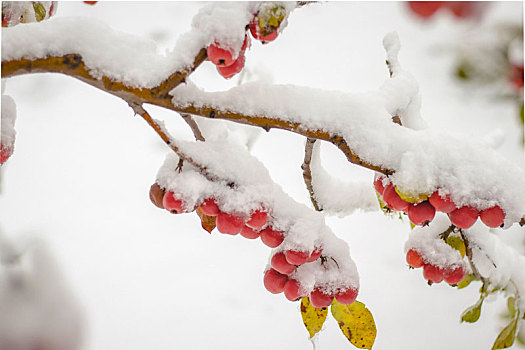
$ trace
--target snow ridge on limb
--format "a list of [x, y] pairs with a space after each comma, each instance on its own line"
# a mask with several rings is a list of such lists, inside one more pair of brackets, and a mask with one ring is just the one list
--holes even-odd
[[325, 214], [330, 215], [337, 215], [341, 217], [352, 214], [355, 210], [359, 209], [367, 211], [375, 211], [379, 209], [377, 198], [369, 182], [344, 181], [334, 177], [330, 174], [322, 167], [320, 153], [320, 145], [318, 141], [313, 147], [311, 163], [312, 182], [314, 197]]
[[[406, 193], [432, 193], [439, 188], [450, 195], [457, 206], [470, 205], [482, 210], [498, 204], [506, 213], [505, 228], [520, 220], [525, 212], [525, 169], [505, 159], [481, 141], [460, 134], [422, 128], [423, 124], [419, 115], [419, 91], [414, 79], [397, 65], [393, 76], [384, 83], [379, 90], [366, 93], [348, 93], [288, 85], [273, 85], [262, 83], [250, 83], [220, 92], [205, 92], [191, 83], [172, 90], [174, 110], [213, 118], [231, 120], [268, 129], [275, 127], [289, 130], [310, 137], [332, 142], [342, 150], [352, 162], [382, 172], [391, 172], [393, 182]], [[387, 40], [390, 60], [395, 60], [395, 36]], [[397, 115], [412, 128], [402, 127], [392, 122], [392, 117]]]
[[[263, 210], [268, 213], [267, 223], [255, 231], [260, 232], [268, 228], [281, 232], [285, 238], [272, 253], [271, 258], [278, 252], [293, 251], [313, 253], [316, 249], [322, 251], [322, 256], [317, 256], [313, 261], [302, 264], [289, 276], [300, 283], [304, 295], [310, 293], [314, 287], [320, 287], [334, 294], [338, 290], [351, 288], [359, 289], [359, 279], [356, 266], [350, 257], [347, 243], [335, 236], [325, 223], [324, 216], [293, 200], [276, 184], [271, 179], [265, 167], [247, 151], [235, 144], [211, 141], [201, 142], [177, 142], [177, 147], [207, 171], [218, 177], [212, 181], [193, 165], [185, 163], [179, 173], [179, 158], [172, 153], [168, 155], [164, 164], [159, 170], [156, 181], [158, 185], [167, 191], [173, 191], [190, 209], [199, 206], [208, 198], [213, 198], [222, 212], [226, 212], [241, 218], [248, 218], [254, 211]], [[238, 164], [242, 159], [242, 167]], [[268, 264], [266, 271], [271, 268]]]

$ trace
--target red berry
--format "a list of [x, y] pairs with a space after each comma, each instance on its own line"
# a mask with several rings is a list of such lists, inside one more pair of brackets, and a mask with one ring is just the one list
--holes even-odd
[[335, 296], [336, 299], [339, 303], [347, 305], [351, 304], [356, 300], [358, 293], [358, 289], [347, 288], [346, 291], [339, 291]]
[[276, 30], [268, 35], [263, 37], [260, 32], [259, 27], [259, 20], [257, 16], [254, 16], [249, 24], [249, 28], [251, 33], [254, 38], [263, 42], [263, 43], [270, 42], [276, 39], [278, 35], [278, 31]]
[[272, 248], [274, 248], [278, 246], [283, 242], [284, 238], [282, 232], [274, 230], [270, 227], [268, 227], [259, 232], [260, 233], [261, 239], [264, 244]]
[[321, 308], [330, 306], [334, 298], [334, 296], [330, 294], [327, 294], [317, 287], [310, 293], [310, 297], [309, 297], [311, 305], [317, 308]]
[[299, 282], [297, 280], [293, 279], [288, 279], [285, 284], [284, 289], [284, 293], [286, 298], [291, 301], [295, 301], [303, 297], [304, 296], [301, 292], [301, 286]]
[[373, 183], [374, 185], [375, 190], [381, 195], [383, 195], [385, 188], [382, 182], [382, 180], [386, 177], [382, 176], [376, 176], [376, 177]]
[[308, 258], [310, 257], [310, 253], [305, 251], [299, 251], [289, 250], [285, 252], [286, 260], [291, 264], [297, 265], [301, 265], [307, 262]]
[[173, 191], [169, 191], [164, 194], [162, 203], [164, 208], [174, 214], [179, 214], [184, 212], [184, 205], [182, 201], [174, 197], [174, 193]]
[[429, 18], [443, 6], [444, 1], [409, 1], [408, 4], [412, 12], [419, 16], [423, 18]]
[[83, 1], [85, 4], [94, 5], [99, 1]]
[[0, 144], [0, 164], [2, 164], [6, 162], [9, 157], [13, 154], [13, 149], [12, 147], [8, 147], [3, 144]]
[[451, 212], [449, 216], [451, 223], [457, 227], [464, 229], [467, 229], [474, 225], [479, 215], [479, 211], [469, 206], [464, 206]]
[[289, 275], [290, 274], [296, 269], [295, 265], [292, 264], [288, 262], [283, 252], [279, 252], [274, 255], [271, 259], [271, 264], [272, 268], [279, 272], [283, 274]]
[[243, 220], [241, 217], [222, 212], [219, 212], [216, 218], [216, 226], [219, 231], [224, 234], [236, 235], [240, 232], [243, 226]]
[[395, 188], [393, 184], [389, 184], [385, 189], [383, 194], [383, 198], [385, 202], [386, 202], [388, 206], [397, 211], [405, 211], [407, 210], [410, 203], [401, 199], [397, 192], [396, 193]]
[[220, 47], [218, 43], [214, 43], [207, 47], [207, 53], [208, 57], [212, 63], [219, 67], [225, 67], [229, 66], [233, 64], [235, 60], [230, 50], [224, 49]]
[[423, 277], [431, 283], [440, 283], [444, 278], [443, 272], [445, 272], [440, 267], [429, 264], [425, 264], [423, 268]]
[[471, 1], [449, 1], [451, 2], [446, 2], [446, 7], [453, 13], [455, 17], [460, 18], [466, 18], [476, 14], [477, 11], [475, 1], [469, 2]]
[[306, 262], [311, 262], [315, 261], [321, 256], [322, 252], [322, 248], [315, 248], [314, 250], [309, 257]]
[[444, 197], [441, 197], [438, 192], [439, 191], [435, 191], [429, 199], [430, 204], [438, 211], [444, 212], [445, 213], [449, 213], [456, 209], [456, 206], [448, 194]]
[[513, 65], [515, 64], [511, 65], [510, 82], [515, 88], [519, 90], [523, 89], [524, 85], [524, 66], [522, 65]]
[[240, 72], [243, 68], [245, 63], [245, 59], [244, 52], [241, 52], [236, 60], [229, 66], [217, 66], [217, 69], [220, 75], [224, 77], [225, 79], [229, 79], [231, 78], [236, 74]]
[[483, 223], [488, 226], [494, 228], [499, 227], [504, 224], [503, 223], [505, 218], [505, 214], [501, 208], [496, 205], [492, 207], [484, 210], [480, 212], [480, 218]]
[[456, 285], [462, 280], [465, 275], [465, 271], [462, 267], [458, 267], [454, 269], [445, 269], [444, 274], [443, 272], [445, 282], [446, 282], [450, 285]]
[[285, 284], [288, 279], [287, 275], [282, 274], [273, 269], [270, 269], [265, 272], [263, 280], [264, 285], [267, 290], [274, 294], [277, 294], [283, 292]]
[[245, 225], [244, 224], [240, 232], [241, 236], [242, 236], [248, 239], [255, 239], [259, 237], [260, 235], [260, 233], [255, 231], [251, 228]]
[[200, 206], [201, 211], [206, 215], [209, 216], [216, 216], [218, 215], [220, 211], [218, 206], [213, 198], [209, 198], [204, 200], [202, 204]]
[[260, 228], [266, 224], [267, 218], [267, 213], [263, 211], [258, 210], [253, 213], [252, 213], [250, 218], [246, 223], [246, 225], [254, 229], [256, 229]]
[[151, 202], [156, 206], [162, 209], [164, 209], [163, 203], [163, 199], [165, 192], [165, 190], [160, 187], [157, 183], [154, 183], [150, 188], [150, 190], [149, 194]]
[[418, 268], [424, 266], [424, 261], [420, 254], [416, 251], [412, 249], [407, 252], [406, 259], [408, 265], [414, 268]]
[[423, 225], [427, 224], [433, 220], [435, 215], [435, 208], [427, 201], [416, 204], [411, 204], [408, 208], [408, 216], [411, 222], [417, 225]]

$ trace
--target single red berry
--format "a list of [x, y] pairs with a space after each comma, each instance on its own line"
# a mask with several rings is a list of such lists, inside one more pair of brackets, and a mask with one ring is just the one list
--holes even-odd
[[3, 144], [0, 144], [0, 164], [2, 164], [6, 162], [8, 158], [10, 158], [13, 153], [13, 147], [9, 147]]
[[278, 35], [278, 30], [276, 30], [268, 35], [263, 37], [261, 33], [260, 34], [259, 24], [259, 20], [257, 16], [254, 16], [249, 24], [249, 28], [251, 33], [254, 38], [263, 42], [263, 43], [270, 42], [276, 39]]
[[222, 212], [219, 212], [216, 218], [216, 226], [219, 231], [224, 234], [236, 235], [240, 232], [243, 226], [243, 220], [241, 217]]
[[240, 232], [241, 236], [242, 236], [248, 239], [258, 239], [256, 238], [260, 237], [260, 233], [245, 225], [244, 224]]
[[493, 206], [480, 212], [480, 218], [483, 223], [488, 226], [494, 228], [502, 226], [505, 218], [505, 214], [501, 208], [497, 205]]
[[284, 291], [285, 284], [288, 279], [287, 275], [282, 274], [273, 269], [270, 269], [265, 272], [263, 280], [264, 285], [267, 290], [274, 294], [280, 293]]
[[91, 5], [95, 5], [98, 1], [83, 1], [83, 3]]
[[450, 198], [450, 195], [445, 195], [445, 197], [440, 196], [438, 191], [435, 191], [429, 199], [430, 204], [438, 211], [446, 213], [449, 213], [456, 209], [456, 205], [454, 203]]
[[467, 229], [474, 225], [479, 215], [478, 210], [469, 206], [464, 206], [451, 212], [449, 216], [451, 223], [457, 227], [464, 229]]
[[279, 272], [283, 274], [289, 275], [290, 274], [296, 269], [295, 265], [292, 264], [288, 262], [283, 252], [279, 252], [279, 253], [274, 254], [271, 259], [271, 264], [272, 268]]
[[328, 294], [323, 291], [318, 287], [316, 287], [310, 294], [309, 300], [312, 305], [313, 306], [317, 308], [322, 308], [330, 306], [334, 298], [334, 295], [330, 294]]
[[393, 184], [388, 184], [390, 185], [386, 186], [383, 194], [383, 198], [385, 202], [386, 202], [388, 206], [397, 211], [405, 211], [407, 210], [410, 203], [401, 199], [397, 192], [396, 193], [395, 188]]
[[444, 277], [443, 273], [444, 271], [440, 267], [430, 264], [425, 264], [423, 268], [423, 277], [431, 283], [439, 283], [443, 281]]
[[524, 68], [523, 64], [521, 65], [516, 65], [512, 64], [511, 66], [510, 77], [509, 79], [511, 84], [518, 90], [519, 90], [523, 89], [524, 85]]
[[246, 223], [246, 225], [254, 229], [256, 229], [260, 228], [266, 224], [267, 218], [267, 213], [263, 211], [259, 210], [256, 210], [255, 212], [251, 214], [250, 218]]
[[161, 186], [156, 183], [154, 183], [150, 188], [149, 196], [152, 203], [159, 208], [164, 209], [163, 203], [163, 199], [165, 192], [165, 190], [160, 187]]
[[244, 52], [241, 52], [236, 60], [229, 66], [217, 66], [217, 70], [221, 76], [222, 76], [226, 79], [230, 79], [231, 78], [236, 74], [240, 72], [243, 68], [245, 63], [245, 57]]
[[204, 200], [202, 204], [200, 206], [201, 211], [206, 215], [209, 216], [216, 216], [218, 215], [220, 211], [218, 206], [213, 198], [209, 198]]
[[465, 271], [461, 266], [453, 269], [445, 269], [443, 273], [445, 282], [446, 282], [450, 285], [456, 285], [464, 278], [465, 274]]
[[278, 231], [275, 230], [270, 227], [267, 227], [261, 231], [260, 232], [261, 239], [264, 244], [272, 248], [274, 248], [280, 245], [283, 241], [284, 240], [284, 236], [282, 232]]
[[306, 262], [311, 262], [315, 261], [321, 256], [322, 252], [322, 248], [315, 248], [314, 250], [309, 257]]
[[185, 211], [184, 207], [184, 203], [180, 199], [176, 199], [174, 196], [174, 192], [173, 191], [169, 191], [164, 194], [162, 203], [164, 208], [170, 212], [174, 214], [179, 214], [184, 212]]
[[411, 249], [407, 252], [406, 259], [408, 265], [414, 268], [424, 267], [424, 261], [420, 254], [415, 250]]
[[339, 303], [347, 305], [351, 304], [356, 300], [358, 293], [358, 289], [348, 288], [344, 291], [339, 291], [335, 296], [336, 299]]
[[476, 1], [451, 1], [446, 3], [446, 7], [452, 12], [455, 17], [460, 18], [467, 18], [472, 16], [476, 14], [477, 10]]
[[285, 252], [286, 260], [291, 264], [297, 265], [301, 265], [307, 262], [308, 258], [310, 257], [310, 253], [306, 251], [301, 251], [289, 250]]
[[297, 280], [293, 279], [288, 279], [285, 284], [284, 289], [284, 293], [286, 298], [291, 301], [295, 301], [303, 297], [302, 289], [300, 284]]
[[374, 185], [375, 190], [381, 195], [383, 195], [385, 188], [382, 181], [386, 177], [384, 176], [376, 176], [373, 183]]
[[420, 17], [424, 18], [428, 18], [435, 14], [443, 5], [444, 1], [408, 1], [408, 5], [412, 12]]
[[212, 63], [219, 67], [225, 67], [229, 66], [233, 64], [235, 60], [230, 50], [221, 48], [219, 44], [215, 42], [207, 47], [207, 53], [208, 57]]
[[427, 224], [433, 220], [436, 212], [435, 208], [427, 201], [422, 202], [417, 204], [411, 204], [408, 208], [408, 215], [409, 219], [413, 224], [418, 225], [423, 225]]

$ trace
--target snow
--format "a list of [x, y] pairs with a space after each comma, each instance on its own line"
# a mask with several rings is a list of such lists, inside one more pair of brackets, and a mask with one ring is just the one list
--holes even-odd
[[16, 104], [12, 97], [2, 93], [1, 109], [0, 140], [1, 144], [9, 147], [7, 148], [13, 148], [15, 140], [16, 134], [14, 127], [16, 119]]
[[[209, 235], [201, 229], [196, 214], [175, 216], [152, 206], [146, 195], [167, 149], [139, 118], [131, 118], [129, 107], [117, 99], [62, 75], [41, 74], [10, 78], [5, 91], [15, 99], [18, 110], [16, 152], [1, 169], [0, 223], [14, 238], [31, 229], [47, 240], [87, 312], [88, 329], [86, 349], [142, 349], [146, 348], [245, 349], [247, 343], [253, 349], [311, 348], [296, 304], [266, 292], [261, 280], [270, 249], [257, 242], [217, 234]], [[454, 62], [451, 42], [460, 44], [464, 32], [482, 35], [478, 25], [458, 22], [444, 15], [427, 22], [418, 21], [399, 3], [347, 3], [312, 4], [297, 10], [289, 17], [289, 24], [276, 41], [264, 46], [256, 42], [247, 54], [247, 71], [271, 71], [277, 84], [299, 85], [334, 91], [377, 91], [387, 76], [381, 40], [386, 33], [397, 30], [402, 44], [399, 58], [403, 68], [414, 74], [421, 94], [421, 114], [432, 130], [461, 132], [466, 139], [488, 135], [497, 128], [505, 131], [504, 139], [495, 152], [522, 167], [523, 154], [519, 138], [522, 132], [513, 104], [458, 85], [449, 78]], [[351, 247], [352, 258], [359, 269], [360, 299], [371, 309], [379, 329], [375, 347], [394, 349], [488, 349], [505, 322], [498, 318], [506, 307], [500, 292], [484, 304], [481, 320], [473, 326], [457, 324], [460, 312], [479, 297], [479, 281], [460, 291], [442, 284], [429, 287], [419, 273], [407, 270], [403, 248], [410, 230], [408, 223], [386, 217], [381, 213], [356, 211], [346, 218], [326, 217], [326, 225]], [[135, 3], [101, 2], [94, 6], [63, 2], [56, 18], [79, 14], [98, 18], [116, 29], [155, 39], [157, 48], [172, 50], [179, 35], [191, 28], [192, 17], [203, 4], [179, 3]], [[250, 151], [268, 167], [271, 178], [298, 202], [310, 204], [300, 168], [304, 150], [304, 138], [277, 130], [261, 135]], [[349, 164], [339, 150], [321, 143], [323, 168], [340, 179], [372, 183], [372, 173]], [[237, 81], [223, 81], [210, 63], [204, 63], [192, 77], [196, 84], [212, 91], [230, 89]], [[521, 23], [521, 3], [491, 3], [485, 28], [499, 20], [514, 20]], [[170, 132], [178, 139], [192, 140], [188, 127], [172, 112], [148, 106], [151, 115], [165, 120]], [[348, 347], [348, 341], [341, 336], [337, 323], [329, 318], [319, 338], [320, 348], [338, 349]], [[494, 230], [493, 239], [508, 241], [511, 248], [524, 253], [523, 230], [515, 225], [506, 230]], [[204, 320], [218, 320], [203, 329]], [[219, 121], [207, 120], [210, 130]], [[522, 276], [518, 264], [514, 275]], [[510, 267], [500, 281], [505, 283]], [[493, 273], [488, 265], [483, 271]]]

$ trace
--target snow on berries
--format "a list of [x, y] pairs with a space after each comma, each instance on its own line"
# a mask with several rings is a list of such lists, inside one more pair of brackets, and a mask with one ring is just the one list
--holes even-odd
[[[186, 213], [197, 210], [202, 221], [204, 216], [211, 218], [218, 233], [255, 240], [272, 249], [263, 278], [263, 284], [267, 290], [274, 294], [284, 293], [285, 299], [294, 300], [309, 295], [315, 290], [321, 290], [334, 298], [339, 292], [342, 302], [352, 303], [359, 289], [357, 268], [350, 257], [347, 243], [337, 238], [325, 223], [323, 215], [301, 204], [297, 203], [282, 191], [271, 179], [265, 167], [246, 150], [222, 140], [201, 142], [177, 142], [177, 146], [192, 162], [184, 161], [181, 167], [177, 154], [169, 154], [159, 172], [155, 184], [150, 187], [150, 199], [156, 206], [176, 214]], [[244, 159], [244, 167], [239, 167], [235, 159]]]
[[[436, 212], [442, 212], [448, 214], [451, 223], [458, 228], [465, 229], [471, 228], [476, 222], [479, 217], [485, 225], [492, 228], [503, 227], [506, 216], [505, 211], [498, 205], [491, 205], [481, 210], [477, 209], [476, 205], [468, 205], [458, 206], [452, 199], [452, 194], [446, 193], [441, 189], [437, 189], [430, 194], [406, 194], [397, 187], [389, 177], [376, 174], [373, 183], [375, 189], [389, 208], [396, 211], [401, 211], [408, 215], [409, 220], [415, 225], [422, 226], [428, 225], [434, 219]], [[493, 203], [493, 201], [486, 201], [486, 203]], [[476, 204], [480, 203], [479, 199]]]
[[444, 281], [450, 285], [457, 285], [467, 273], [467, 267], [464, 261], [464, 245], [462, 239], [456, 236], [451, 236], [455, 233], [448, 230], [448, 221], [444, 215], [440, 214], [436, 220], [428, 226], [415, 228], [411, 233], [409, 239], [405, 244], [406, 258], [407, 264], [412, 268], [422, 268], [423, 276], [429, 284], [438, 283]]

